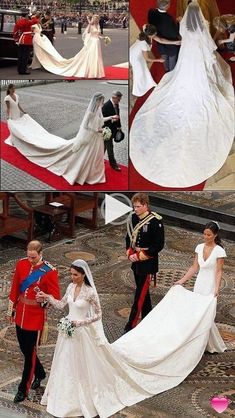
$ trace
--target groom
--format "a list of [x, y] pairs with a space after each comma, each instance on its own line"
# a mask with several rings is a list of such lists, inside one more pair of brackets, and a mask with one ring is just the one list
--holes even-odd
[[[170, 6], [170, 0], [157, 0], [158, 9], [150, 9], [148, 13], [148, 23], [154, 25], [157, 29], [157, 35], [162, 38], [175, 41], [180, 39], [179, 30], [179, 26], [172, 17], [167, 12]], [[164, 60], [164, 65], [166, 72], [172, 71], [176, 64], [178, 56], [179, 50], [179, 46], [175, 45], [166, 45], [157, 43], [159, 53]]]
[[136, 326], [141, 313], [142, 320], [152, 309], [150, 296], [149, 292], [149, 288], [152, 277], [156, 280], [156, 274], [158, 270], [158, 253], [163, 249], [164, 243], [164, 229], [161, 216], [156, 213], [151, 211], [149, 207], [149, 199], [147, 194], [143, 193], [137, 193], [132, 197], [132, 201], [134, 212], [128, 220], [127, 224], [126, 247], [127, 251], [126, 252], [128, 259], [132, 262], [131, 269], [133, 270], [136, 286], [134, 301], [130, 314], [129, 319], [125, 327], [125, 332], [128, 332]]
[[[111, 120], [105, 122], [104, 125], [105, 126], [109, 127], [111, 129], [112, 135], [110, 139], [104, 142], [105, 147], [105, 151], [107, 150], [110, 165], [113, 169], [117, 171], [121, 171], [121, 169], [118, 165], [115, 158], [114, 153], [113, 141], [117, 132], [117, 130], [121, 128], [121, 126], [120, 117], [119, 118], [119, 119], [115, 121]], [[114, 91], [112, 94], [112, 98], [106, 102], [104, 104], [102, 108], [102, 113], [104, 117], [118, 115], [116, 116], [120, 116], [120, 115], [119, 104], [121, 100], [123, 94], [119, 91]]]

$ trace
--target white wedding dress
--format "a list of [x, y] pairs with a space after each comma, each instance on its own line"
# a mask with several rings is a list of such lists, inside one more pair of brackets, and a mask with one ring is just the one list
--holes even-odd
[[15, 100], [9, 95], [7, 95], [4, 99], [4, 103], [9, 102], [10, 108], [9, 114], [9, 118], [13, 120], [19, 119], [21, 115], [19, 107], [19, 97], [15, 92], [15, 96], [16, 100]]
[[[76, 137], [69, 140], [59, 137], [50, 133], [27, 114], [21, 117], [9, 119], [8, 124], [10, 135], [5, 142], [9, 145], [13, 146], [30, 161], [46, 169], [59, 176], [64, 177], [67, 182], [72, 185], [76, 183], [82, 185], [85, 183], [92, 184], [103, 183], [106, 181], [105, 177], [104, 154], [104, 142], [102, 134], [97, 131], [103, 127], [105, 119], [109, 121], [110, 117], [104, 118], [100, 107], [93, 112], [89, 111], [90, 104], [81, 124], [80, 128]], [[15, 106], [12, 100], [10, 104], [13, 110]]]
[[[216, 299], [213, 294], [205, 295], [189, 291], [180, 286], [173, 286], [161, 301], [139, 324], [136, 328], [124, 335], [112, 344], [108, 343], [101, 328], [101, 311], [98, 296], [93, 289], [83, 284], [79, 295], [74, 302], [75, 284], [70, 284], [63, 299], [59, 302], [50, 296], [49, 301], [54, 307], [61, 309], [68, 303], [69, 307], [68, 319], [78, 321], [79, 325], [72, 337], [68, 337], [59, 332], [49, 379], [41, 403], [47, 406], [47, 412], [57, 417], [73, 417], [82, 416], [86, 418], [94, 418], [97, 414], [101, 418], [106, 418], [127, 406], [132, 405], [144, 399], [172, 388], [181, 383], [199, 362], [205, 350], [216, 313]], [[91, 315], [91, 306], [94, 311]], [[210, 268], [208, 272], [210, 277]]]
[[[198, 255], [198, 261], [200, 268], [194, 287], [194, 292], [199, 293], [203, 295], [209, 295], [214, 294], [215, 290], [215, 278], [216, 274], [217, 258], [226, 258], [226, 252], [221, 246], [217, 245], [214, 247], [209, 257], [204, 261], [203, 254], [204, 244], [200, 244], [196, 247], [195, 251]], [[207, 346], [207, 351], [212, 352], [222, 352], [226, 350], [226, 346], [223, 341], [215, 324], [213, 324], [211, 329]]]
[[193, 186], [205, 181], [217, 172], [225, 162], [233, 143], [234, 135], [234, 92], [230, 67], [216, 51], [217, 47], [210, 35], [206, 22], [199, 9], [197, 25], [192, 21], [193, 30], [188, 28], [190, 13], [195, 4], [190, 3], [180, 25], [180, 33], [182, 37], [182, 41], [177, 64], [174, 70], [164, 75], [160, 82], [137, 113], [130, 130], [130, 158], [136, 170], [147, 180], [164, 187], [183, 188]]
[[41, 34], [41, 27], [38, 25], [33, 25], [34, 34], [33, 39], [34, 57], [32, 65], [32, 70], [43, 66], [48, 71], [55, 74], [67, 77], [90, 78], [101, 78], [105, 77], [100, 40], [100, 33], [99, 26], [95, 25], [91, 25], [89, 33], [85, 31], [84, 40], [84, 47], [73, 57], [69, 59], [63, 58], [54, 47], [46, 36]]
[[133, 83], [132, 94], [138, 97], [142, 96], [149, 90], [157, 85], [152, 77], [146, 61], [143, 55], [143, 51], [151, 51], [151, 46], [145, 40], [139, 41], [141, 40], [137, 40], [130, 48], [130, 62], [132, 67], [133, 79]]

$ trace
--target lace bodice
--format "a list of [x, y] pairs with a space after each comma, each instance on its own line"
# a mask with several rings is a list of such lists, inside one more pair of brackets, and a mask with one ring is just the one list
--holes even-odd
[[69, 313], [67, 317], [72, 321], [76, 321], [76, 325], [79, 326], [87, 325], [93, 322], [100, 320], [102, 315], [99, 300], [97, 295], [91, 287], [84, 284], [82, 285], [81, 290], [77, 298], [74, 301], [74, 296], [76, 285], [72, 283], [68, 287], [65, 294], [61, 300], [56, 300], [53, 296], [49, 295], [49, 303], [56, 308], [62, 310], [68, 303], [69, 309]]

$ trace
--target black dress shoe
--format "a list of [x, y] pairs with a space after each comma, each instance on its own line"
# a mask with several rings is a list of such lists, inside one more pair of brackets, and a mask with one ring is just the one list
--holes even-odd
[[26, 72], [19, 72], [20, 75], [27, 75], [32, 74], [28, 71], [24, 71]]
[[35, 377], [35, 378], [31, 386], [31, 389], [35, 390], [39, 388], [41, 383], [41, 379], [42, 380], [46, 377], [41, 378]]
[[17, 394], [16, 394], [13, 402], [16, 403], [18, 403], [24, 401], [24, 400], [26, 397], [26, 396], [22, 391], [18, 390]]
[[113, 165], [111, 166], [114, 170], [118, 171], [121, 171], [121, 168], [117, 165]]

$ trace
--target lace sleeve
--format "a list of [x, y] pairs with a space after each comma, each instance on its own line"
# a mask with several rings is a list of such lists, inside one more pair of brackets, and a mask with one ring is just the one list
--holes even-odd
[[92, 291], [93, 292], [89, 292], [89, 294], [83, 299], [86, 299], [90, 304], [93, 309], [91, 310], [93, 311], [91, 316], [84, 320], [74, 321], [76, 322], [76, 326], [78, 327], [92, 323], [97, 321], [101, 319], [102, 315], [101, 307], [100, 304], [98, 296]]
[[67, 289], [65, 294], [61, 300], [59, 300], [55, 299], [52, 295], [49, 295], [48, 300], [49, 303], [55, 308], [61, 310], [63, 310], [66, 305], [67, 305], [68, 301], [68, 295], [70, 288], [70, 284]]

